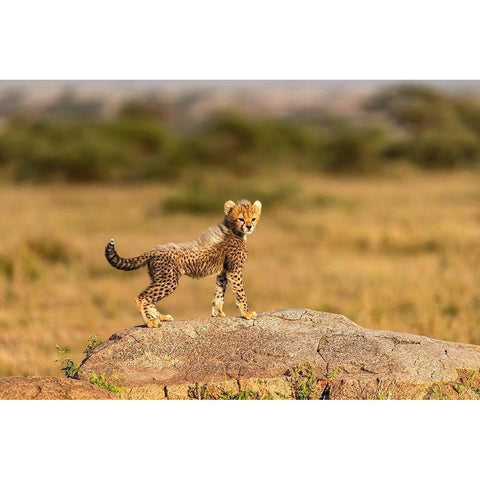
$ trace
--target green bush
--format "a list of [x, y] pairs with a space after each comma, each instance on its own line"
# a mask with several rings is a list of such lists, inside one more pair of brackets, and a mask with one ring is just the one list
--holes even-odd
[[53, 263], [68, 264], [72, 262], [76, 256], [71, 247], [66, 242], [52, 238], [46, 237], [36, 237], [26, 241], [26, 245], [29, 253], [32, 253], [40, 259], [49, 263]]
[[384, 137], [383, 132], [378, 129], [353, 127], [354, 126], [345, 124], [333, 128], [328, 139], [326, 141], [321, 158], [321, 166], [327, 171], [341, 173], [375, 173], [382, 165], [383, 155], [382, 150], [384, 146]]
[[404, 129], [405, 134], [402, 140], [390, 142], [386, 152], [389, 157], [403, 157], [424, 168], [444, 168], [469, 167], [478, 165], [480, 149], [480, 105], [470, 100], [447, 95], [429, 87], [413, 84], [407, 84], [385, 90], [371, 97], [366, 105], [367, 109], [384, 113], [399, 126]]
[[59, 122], [40, 122], [14, 129], [5, 133], [0, 140], [0, 152], [12, 165], [13, 177], [20, 181], [30, 180], [37, 181], [46, 181], [57, 180], [73, 182], [90, 181], [104, 181], [117, 177], [116, 169], [123, 167], [128, 159], [126, 150], [120, 145], [102, 134], [102, 129], [92, 125], [86, 125], [79, 123], [63, 124]]
[[148, 95], [144, 98], [128, 100], [119, 108], [118, 116], [123, 119], [131, 119], [154, 120], [166, 121], [172, 114], [172, 110], [169, 103], [154, 95]]
[[156, 123], [143, 121], [124, 120], [105, 123], [93, 123], [71, 122], [63, 123], [54, 121], [29, 123], [21, 125], [11, 125], [0, 138], [0, 164], [10, 164], [13, 178], [18, 181], [37, 181], [41, 182], [54, 181], [80, 182], [97, 181], [119, 181], [145, 179], [168, 179], [177, 175], [181, 167], [182, 151], [176, 137]]
[[154, 153], [162, 151], [171, 140], [173, 136], [171, 132], [166, 129], [163, 124], [146, 119], [141, 119], [121, 118], [106, 124], [104, 128], [105, 134], [111, 136], [111, 139], [122, 144], [129, 144], [133, 148], [138, 149], [139, 153]]
[[254, 174], [259, 168], [287, 163], [291, 169], [299, 155], [313, 157], [321, 144], [321, 136], [319, 130], [310, 126], [289, 120], [269, 119], [256, 119], [232, 113], [225, 112], [214, 116], [198, 131], [188, 140], [191, 156], [191, 164], [221, 167], [225, 171]]
[[455, 104], [456, 110], [460, 123], [465, 127], [472, 132], [476, 134], [476, 136], [480, 136], [480, 105], [478, 100], [470, 98], [461, 98], [456, 100]]
[[425, 168], [450, 168], [474, 165], [478, 163], [480, 146], [478, 139], [473, 134], [463, 130], [448, 130], [444, 131], [436, 129], [426, 130], [411, 140], [412, 160]]
[[420, 84], [409, 83], [393, 87], [388, 87], [373, 95], [368, 99], [365, 105], [367, 110], [380, 112], [385, 114], [396, 123], [401, 126], [414, 130], [432, 127], [451, 120], [454, 115], [451, 101], [449, 97], [430, 87]]

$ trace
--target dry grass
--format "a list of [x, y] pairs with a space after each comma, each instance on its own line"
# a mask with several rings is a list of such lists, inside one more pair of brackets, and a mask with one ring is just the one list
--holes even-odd
[[[342, 313], [363, 326], [421, 334], [453, 341], [480, 343], [480, 177], [474, 174], [456, 173], [386, 179], [359, 179], [295, 178], [302, 188], [295, 206], [264, 211], [261, 224], [249, 241], [249, 259], [246, 272], [246, 287], [251, 307], [258, 311], [290, 307], [305, 307]], [[70, 348], [74, 357], [79, 360], [91, 331], [106, 339], [112, 332], [141, 323], [133, 298], [148, 284], [146, 271], [122, 272], [110, 268], [103, 256], [104, 245], [112, 235], [122, 256], [134, 256], [156, 244], [193, 239], [201, 230], [221, 220], [222, 204], [217, 215], [164, 214], [158, 206], [173, 187], [150, 185], [124, 187], [92, 186], [2, 186], [0, 198], [0, 375], [45, 374], [60, 375], [54, 344]], [[178, 319], [209, 315], [214, 279], [197, 280], [183, 278], [177, 291], [160, 305], [160, 310]], [[226, 314], [238, 314], [229, 291]]]

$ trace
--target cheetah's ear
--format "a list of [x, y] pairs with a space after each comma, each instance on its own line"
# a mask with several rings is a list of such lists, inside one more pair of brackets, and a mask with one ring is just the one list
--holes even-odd
[[261, 213], [262, 205], [260, 201], [258, 200], [253, 203], [253, 207], [254, 207], [258, 215], [262, 214]]
[[224, 204], [224, 209], [225, 215], [228, 215], [232, 209], [232, 208], [236, 206], [236, 203], [230, 200]]

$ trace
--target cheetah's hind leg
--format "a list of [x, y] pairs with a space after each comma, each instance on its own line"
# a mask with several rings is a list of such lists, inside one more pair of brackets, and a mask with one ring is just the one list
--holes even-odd
[[174, 321], [173, 317], [170, 315], [164, 315], [159, 312], [155, 306], [156, 305], [152, 303], [146, 298], [140, 298], [140, 296], [136, 298], [137, 307], [143, 319], [146, 326], [150, 328], [158, 328], [162, 322], [167, 321]]
[[137, 307], [143, 319], [146, 326], [150, 328], [156, 328], [160, 326], [162, 322], [174, 320], [172, 316], [162, 314], [155, 308], [155, 303], [161, 300], [174, 291], [177, 285], [177, 282], [171, 284], [168, 288], [161, 284], [152, 284], [136, 298]]

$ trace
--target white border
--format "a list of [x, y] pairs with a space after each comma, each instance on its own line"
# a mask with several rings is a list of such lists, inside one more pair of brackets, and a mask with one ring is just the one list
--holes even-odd
[[2, 3], [0, 38], [1, 51], [0, 78], [9, 79], [313, 79], [480, 79], [480, 66], [477, 60], [479, 39], [477, 2], [466, 0], [449, 1], [411, 0], [396, 1], [374, 0], [338, 0], [334, 1], [310, 0], [245, 0], [238, 2], [219, 0], [178, 0], [174, 2], [146, 0], [85, 0], [81, 2], [58, 0], [18, 0]]
[[[480, 79], [478, 14], [475, 1], [359, 1], [245, 0], [241, 2], [211, 1], [114, 1], [16, 0], [0, 6], [0, 79], [458, 79]], [[331, 475], [349, 478], [461, 477], [475, 470], [476, 442], [465, 434], [478, 431], [477, 402], [212, 402], [0, 402], [2, 467], [9, 478], [96, 477], [130, 478], [148, 475], [205, 478], [296, 478]]]
[[5, 401], [0, 404], [3, 420], [1, 441], [2, 469], [9, 478], [99, 478], [132, 478], [161, 477], [210, 479], [215, 478], [324, 478], [327, 474], [339, 478], [463, 478], [476, 471], [477, 444], [472, 437], [465, 438], [463, 433], [478, 431], [477, 401], [296, 401], [72, 401]]

